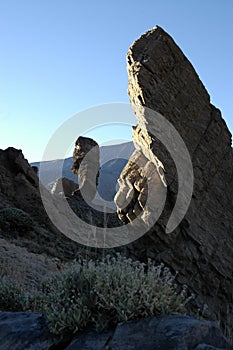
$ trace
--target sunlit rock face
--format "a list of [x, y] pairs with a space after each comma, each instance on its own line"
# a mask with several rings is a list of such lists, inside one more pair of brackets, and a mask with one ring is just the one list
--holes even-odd
[[84, 196], [87, 202], [92, 201], [96, 194], [98, 182], [100, 163], [100, 153], [99, 146], [96, 141], [90, 138], [80, 136], [76, 141], [74, 150], [73, 155], [73, 163], [72, 170], [78, 177], [79, 187], [78, 191]]
[[[128, 90], [132, 106], [135, 111], [137, 125], [133, 129], [133, 139], [136, 150], [119, 177], [119, 190], [115, 198], [120, 219], [124, 222], [131, 223], [139, 214], [144, 222], [150, 224], [150, 215], [159, 205], [161, 196], [166, 189], [166, 202], [163, 213], [147, 234], [127, 247], [129, 255], [144, 260], [150, 257], [156, 261], [162, 261], [178, 273], [177, 280], [181, 283], [186, 283], [191, 291], [199, 295], [196, 302], [202, 308], [205, 303], [209, 306], [209, 313], [213, 316], [226, 309], [226, 305], [232, 303], [233, 263], [233, 157], [231, 145], [231, 135], [219, 110], [210, 103], [210, 97], [192, 65], [169, 35], [158, 26], [143, 35], [133, 43], [127, 54]], [[194, 186], [190, 206], [184, 218], [175, 230], [169, 234], [165, 233], [167, 223], [184, 185], [181, 180], [182, 168], [185, 164], [184, 154], [176, 146], [176, 134], [158, 123], [158, 115], [165, 118], [175, 129], [186, 145], [193, 166]], [[183, 181], [190, 181], [192, 169], [184, 169], [187, 176]], [[181, 161], [177, 168], [177, 159]], [[149, 194], [150, 202], [146, 202]]]

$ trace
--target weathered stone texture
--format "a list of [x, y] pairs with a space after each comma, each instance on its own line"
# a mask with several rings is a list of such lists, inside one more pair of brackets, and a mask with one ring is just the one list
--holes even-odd
[[99, 333], [92, 331], [84, 331], [73, 337], [68, 337], [64, 338], [52, 335], [49, 331], [44, 317], [38, 313], [25, 313], [0, 312], [0, 348], [3, 350], [50, 350], [54, 349], [69, 350], [153, 350], [157, 349], [164, 350], [232, 350], [233, 348], [223, 335], [218, 325], [214, 322], [197, 320], [190, 317], [176, 315], [172, 316], [153, 317], [133, 322], [118, 325], [115, 330]]
[[92, 139], [90, 138], [80, 136], [76, 141], [74, 150], [73, 155], [73, 163], [72, 170], [78, 177], [79, 186], [79, 190], [85, 197], [86, 201], [92, 201], [96, 194], [98, 182], [100, 163], [99, 159], [100, 157], [100, 153], [98, 144]]
[[[119, 216], [124, 222], [132, 220], [129, 213], [136, 212], [139, 207], [145, 211], [152, 210], [141, 203], [140, 197], [145, 189], [144, 185], [139, 189], [136, 183], [147, 183], [143, 174], [149, 176], [152, 170], [145, 174], [146, 167], [150, 168], [154, 164], [154, 169], [161, 169], [159, 190], [164, 186], [163, 177], [165, 175], [167, 186], [167, 199], [163, 214], [151, 230], [139, 240], [127, 247], [129, 255], [141, 259], [152, 258], [158, 261], [162, 261], [173, 269], [179, 272], [177, 278], [180, 283], [186, 283], [195, 294], [199, 295], [196, 301], [200, 306], [206, 303], [212, 316], [217, 314], [228, 305], [232, 303], [233, 269], [233, 153], [231, 146], [231, 135], [219, 110], [210, 103], [210, 97], [191, 64], [169, 35], [159, 27], [155, 27], [137, 40], [130, 48], [127, 55], [129, 83], [128, 91], [133, 109], [136, 105], [146, 107], [163, 115], [177, 130], [187, 146], [192, 162], [194, 174], [194, 188], [191, 203], [189, 209], [180, 225], [170, 234], [165, 234], [165, 227], [176, 201], [178, 190], [178, 181], [175, 163], [164, 145], [156, 138], [156, 134], [150, 134], [156, 121], [145, 113], [136, 113], [138, 126], [134, 128], [134, 143], [137, 150], [137, 157], [145, 158], [142, 167], [137, 169], [137, 175], [133, 165], [135, 153], [131, 158], [122, 173], [119, 180], [120, 188], [116, 198]], [[133, 198], [126, 211], [121, 205], [127, 197]], [[159, 200], [157, 189], [152, 186], [153, 196], [155, 202]]]

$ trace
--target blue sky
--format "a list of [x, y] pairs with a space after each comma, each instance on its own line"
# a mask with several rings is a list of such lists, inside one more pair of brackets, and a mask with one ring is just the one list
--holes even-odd
[[[220, 109], [231, 131], [233, 131], [233, 48], [232, 40], [233, 34], [233, 0], [176, 0], [147, 0], [90, 1], [68, 0], [9, 0], [0, 2], [0, 148], [4, 149], [10, 146], [22, 149], [25, 156], [29, 161], [37, 161], [42, 158], [43, 150], [54, 131], [68, 118], [80, 111], [96, 105], [114, 102], [129, 102], [127, 91], [126, 53], [131, 43], [147, 30], [158, 24], [170, 34], [192, 63], [211, 96], [211, 102]], [[97, 142], [106, 141], [114, 131], [109, 127], [101, 133], [96, 131]], [[131, 139], [130, 127], [118, 132], [125, 139]]]

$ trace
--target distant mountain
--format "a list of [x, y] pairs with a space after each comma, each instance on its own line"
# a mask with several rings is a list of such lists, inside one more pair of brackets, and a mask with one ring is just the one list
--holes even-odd
[[[117, 180], [119, 177], [122, 170], [126, 164], [130, 156], [134, 150], [134, 146], [132, 142], [127, 142], [127, 143], [105, 146], [100, 147], [100, 162], [101, 166], [99, 179], [98, 190], [99, 194], [103, 199], [108, 201], [112, 201], [116, 192]], [[62, 176], [72, 180], [77, 183], [77, 176], [71, 171], [72, 161], [72, 156], [63, 160], [60, 159], [43, 162], [43, 180], [41, 177], [41, 180], [46, 188], [50, 189], [55, 180], [60, 177], [59, 170], [63, 162]], [[30, 164], [33, 166], [37, 166], [39, 170], [39, 178], [40, 176], [40, 166], [42, 162], [34, 162]]]

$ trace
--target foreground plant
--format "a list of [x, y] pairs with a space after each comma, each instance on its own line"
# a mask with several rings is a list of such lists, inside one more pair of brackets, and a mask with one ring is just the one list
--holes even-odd
[[119, 323], [155, 315], [180, 313], [185, 315], [187, 311], [185, 306], [189, 299], [185, 298], [185, 290], [178, 292], [174, 281], [175, 277], [171, 273], [163, 264], [156, 266], [150, 261], [146, 264], [135, 262], [117, 255], [116, 258], [108, 256], [101, 261], [83, 261], [77, 262], [68, 267], [58, 276], [56, 280], [48, 282], [45, 286], [45, 289], [49, 298], [45, 310], [51, 332], [56, 334], [67, 333], [75, 333], [79, 330], [89, 326], [94, 326], [97, 331], [101, 331], [112, 327]]

